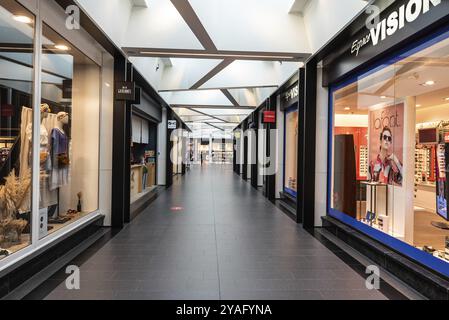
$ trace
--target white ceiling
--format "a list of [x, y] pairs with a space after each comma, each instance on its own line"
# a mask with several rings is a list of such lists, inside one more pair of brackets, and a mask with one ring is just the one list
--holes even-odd
[[[343, 0], [344, 6], [334, 0], [94, 0], [77, 0], [90, 17], [96, 21], [116, 44], [122, 48], [139, 71], [191, 128], [205, 134], [222, 134], [224, 130], [231, 130], [242, 120], [293, 75], [313, 52], [310, 39], [318, 36], [321, 42], [331, 37], [349, 17], [354, 16], [363, 6], [360, 0]], [[333, 25], [320, 15], [323, 7], [336, 14], [336, 18], [345, 17]], [[312, 30], [308, 21], [315, 23], [326, 20], [326, 29]], [[188, 109], [198, 110], [202, 113], [191, 114]], [[310, 6], [310, 14], [306, 13]]]

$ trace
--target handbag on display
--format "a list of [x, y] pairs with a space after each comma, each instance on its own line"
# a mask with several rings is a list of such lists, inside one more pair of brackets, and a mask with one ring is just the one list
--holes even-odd
[[70, 160], [67, 154], [59, 154], [58, 156], [57, 154], [57, 158], [58, 166], [60, 167], [64, 167], [70, 165]]

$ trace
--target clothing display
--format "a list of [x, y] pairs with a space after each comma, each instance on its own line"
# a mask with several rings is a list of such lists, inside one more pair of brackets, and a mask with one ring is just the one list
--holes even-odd
[[57, 128], [52, 130], [51, 137], [51, 146], [50, 150], [51, 156], [51, 162], [50, 185], [50, 190], [54, 190], [59, 188], [69, 183], [69, 163], [70, 165], [69, 156], [68, 137], [61, 129]]
[[[69, 139], [65, 133], [58, 126], [58, 115], [51, 113], [44, 113], [42, 117], [40, 128], [40, 177], [39, 208], [45, 208], [58, 205], [58, 189], [63, 186], [69, 183], [70, 168], [69, 167]], [[31, 145], [33, 136], [32, 113], [32, 109], [23, 107], [22, 112], [21, 136], [26, 138], [22, 140], [20, 159], [21, 172], [32, 167], [32, 160]], [[29, 212], [31, 203], [29, 198], [26, 205], [22, 206], [20, 212]], [[48, 105], [42, 105], [42, 111], [51, 111]]]

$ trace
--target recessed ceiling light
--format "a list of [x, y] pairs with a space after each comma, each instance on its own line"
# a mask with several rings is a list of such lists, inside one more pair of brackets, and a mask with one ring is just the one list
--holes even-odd
[[30, 24], [34, 21], [31, 18], [23, 15], [14, 15], [13, 18], [16, 21], [22, 23]]
[[387, 99], [387, 96], [382, 96], [379, 98], [383, 99]]
[[431, 86], [435, 85], [435, 81], [431, 80], [427, 81], [424, 83], [420, 85], [424, 86]]
[[418, 108], [423, 106], [421, 104], [417, 104], [416, 107]]
[[71, 49], [67, 46], [63, 44], [59, 44], [54, 46], [55, 48], [55, 49], [63, 51], [67, 51]]
[[351, 110], [351, 108], [349, 107], [345, 107], [344, 110], [347, 111]]
[[449, 101], [449, 97], [447, 97], [443, 100], [448, 101]]

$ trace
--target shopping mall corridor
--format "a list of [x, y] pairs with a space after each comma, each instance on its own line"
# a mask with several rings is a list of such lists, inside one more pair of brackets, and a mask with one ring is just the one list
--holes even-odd
[[277, 299], [386, 299], [385, 295], [377, 291], [367, 291], [365, 280], [348, 262], [344, 262], [321, 242], [295, 223], [257, 191], [234, 174], [231, 166], [214, 166], [194, 167], [185, 177], [177, 179], [174, 186], [160, 195], [141, 215], [103, 246], [80, 266], [81, 282], [80, 290], [67, 291], [64, 280], [66, 276], [62, 271], [46, 283], [53, 289], [45, 298], [50, 299], [250, 299], [258, 300]]

